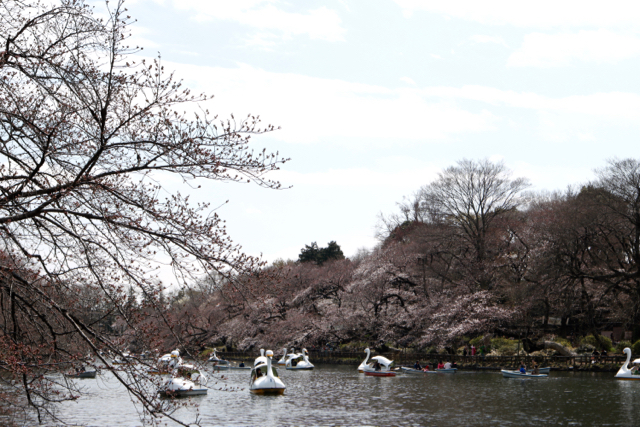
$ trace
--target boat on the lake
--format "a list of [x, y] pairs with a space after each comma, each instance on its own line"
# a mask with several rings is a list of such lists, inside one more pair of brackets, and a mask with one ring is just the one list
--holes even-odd
[[400, 368], [403, 373], [412, 374], [423, 374], [426, 373], [422, 370], [417, 369], [409, 367], [406, 367], [402, 366]]
[[363, 373], [364, 371], [364, 369], [367, 365], [370, 355], [370, 350], [371, 349], [367, 348], [363, 351], [366, 353], [366, 357], [364, 361], [360, 364], [358, 368], [358, 372]]
[[190, 364], [182, 364], [174, 369], [171, 377], [167, 379], [159, 391], [160, 395], [166, 397], [184, 397], [202, 395], [207, 394], [208, 390], [205, 386], [207, 379], [205, 375], [201, 373], [199, 369]]
[[208, 362], [211, 362], [214, 370], [226, 370], [230, 369], [231, 365], [230, 362], [224, 359], [218, 357], [215, 349], [214, 348], [212, 356], [208, 359]]
[[390, 360], [383, 356], [375, 356], [371, 358], [371, 362], [363, 367], [363, 371], [366, 376], [389, 377], [396, 377], [396, 372], [392, 368], [393, 361]]
[[92, 371], [87, 371], [65, 374], [64, 373], [65, 377], [72, 378], [96, 378], [97, 373], [96, 369]]
[[253, 369], [249, 366], [230, 365], [228, 368], [230, 370], [248, 370]]
[[[278, 365], [282, 365], [282, 366], [286, 365], [287, 361], [287, 350], [288, 349], [284, 348], [284, 352], [282, 357], [277, 363]], [[291, 349], [291, 353], [294, 353], [294, 349]]]
[[457, 368], [442, 368], [433, 370], [426, 371], [422, 371], [426, 374], [434, 373], [447, 374], [452, 374], [457, 372]]
[[541, 374], [523, 373], [519, 371], [515, 370], [501, 370], [503, 377], [508, 378], [547, 378], [549, 374]]
[[[272, 364], [273, 351], [268, 350], [265, 355], [255, 360], [259, 362], [251, 369], [250, 388], [250, 392], [257, 394], [283, 394], [286, 388], [286, 387], [279, 377], [276, 368]], [[263, 357], [265, 360], [258, 361], [258, 359], [262, 359]]]
[[[632, 353], [630, 348], [625, 348], [623, 351], [627, 356], [626, 360], [615, 376], [616, 379], [629, 380], [640, 380], [640, 375], [634, 374], [633, 369], [629, 369], [629, 365]], [[632, 364], [640, 364], [640, 359], [635, 359]]]
[[176, 349], [170, 353], [162, 356], [158, 359], [156, 368], [153, 368], [148, 371], [149, 374], [160, 375], [164, 375], [171, 374], [175, 368], [182, 364], [183, 362], [182, 358], [180, 357], [179, 350]]
[[131, 355], [127, 352], [125, 352], [120, 355], [116, 355], [114, 359], [112, 361], [112, 365], [129, 365], [134, 363], [135, 361], [135, 357]]
[[403, 373], [412, 374], [431, 374], [438, 373], [443, 374], [447, 373], [450, 374], [455, 373], [457, 372], [457, 368], [442, 369], [430, 370], [421, 370], [413, 368], [407, 367], [402, 367], [400, 368]]
[[314, 369], [314, 365], [309, 361], [308, 355], [308, 351], [303, 348], [302, 353], [293, 355], [293, 356], [288, 358], [286, 364], [286, 370], [310, 370]]

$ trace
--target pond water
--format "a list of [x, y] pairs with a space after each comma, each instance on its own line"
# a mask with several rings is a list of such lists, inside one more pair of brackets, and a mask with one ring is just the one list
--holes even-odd
[[[198, 417], [202, 426], [245, 426], [320, 425], [421, 426], [426, 425], [449, 426], [470, 425], [474, 426], [609, 425], [634, 425], [640, 423], [638, 412], [634, 407], [634, 398], [640, 395], [640, 381], [634, 382], [614, 380], [613, 373], [552, 372], [547, 379], [506, 379], [498, 372], [459, 371], [455, 374], [401, 375], [391, 378], [367, 377], [357, 372], [355, 366], [333, 365], [318, 365], [314, 371], [288, 371], [279, 368], [280, 377], [288, 388], [283, 396], [254, 395], [248, 391], [249, 371], [229, 371], [220, 381], [220, 374], [214, 374], [208, 384], [211, 388], [207, 395], [185, 399], [185, 403], [196, 403], [197, 407], [180, 408], [175, 415], [184, 422], [193, 422]], [[142, 426], [137, 412], [128, 395], [108, 371], [96, 379], [79, 380], [87, 394], [78, 400], [61, 404], [59, 415], [75, 425], [90, 426]], [[233, 392], [216, 390], [224, 384], [245, 389]]]

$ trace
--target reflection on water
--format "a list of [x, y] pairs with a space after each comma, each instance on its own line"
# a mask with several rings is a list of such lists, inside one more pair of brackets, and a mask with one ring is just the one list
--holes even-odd
[[[635, 425], [634, 397], [640, 395], [640, 382], [613, 380], [613, 373], [551, 373], [548, 379], [505, 379], [498, 373], [461, 371], [456, 374], [400, 375], [394, 378], [367, 377], [357, 372], [355, 366], [320, 365], [313, 371], [281, 371], [281, 377], [288, 388], [283, 396], [254, 395], [248, 391], [248, 371], [231, 371], [225, 374], [225, 380], [215, 384], [217, 374], [210, 383], [209, 395], [190, 398], [198, 404], [197, 412], [203, 426], [286, 425], [426, 425], [449, 426], [472, 425], [482, 426], [585, 425]], [[78, 401], [65, 403], [61, 408], [60, 416], [76, 424], [87, 426], [140, 426], [141, 422], [126, 392], [107, 372], [97, 380], [81, 380], [89, 394]], [[185, 422], [196, 420], [196, 408], [181, 408], [176, 415]], [[245, 389], [237, 392], [218, 391], [224, 384]]]

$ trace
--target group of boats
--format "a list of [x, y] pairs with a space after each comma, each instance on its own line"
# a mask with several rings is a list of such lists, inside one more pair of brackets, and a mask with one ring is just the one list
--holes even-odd
[[[276, 365], [285, 366], [286, 370], [311, 370], [315, 367], [309, 360], [309, 353], [305, 348], [298, 354], [292, 348], [289, 353], [285, 347], [281, 360], [273, 362], [274, 351], [261, 349], [260, 356], [255, 359], [253, 366], [235, 365], [217, 356], [215, 350], [208, 360], [213, 366], [214, 370], [250, 370], [250, 392], [257, 394], [283, 394], [286, 388], [277, 371]], [[177, 349], [162, 356], [157, 361], [157, 367], [149, 370], [148, 374], [169, 375], [159, 390], [160, 395], [177, 397], [203, 395], [207, 393], [207, 377], [199, 368], [192, 364], [184, 363]], [[394, 377], [397, 373], [412, 374], [451, 374], [457, 372], [456, 368], [443, 368], [432, 370], [424, 370], [407, 367], [394, 367], [392, 361], [383, 356], [371, 356], [370, 348], [366, 348], [366, 359], [357, 367], [358, 371], [366, 376], [381, 377]], [[632, 353], [629, 348], [624, 348], [627, 359], [614, 378], [629, 380], [640, 380], [640, 358], [633, 361], [634, 366], [630, 367]], [[522, 368], [518, 370], [501, 370], [502, 375], [507, 378], [547, 378], [551, 368], [546, 367], [528, 371]], [[80, 369], [64, 375], [73, 378], [95, 378], [97, 372]], [[124, 358], [120, 358], [119, 364], [131, 363]]]

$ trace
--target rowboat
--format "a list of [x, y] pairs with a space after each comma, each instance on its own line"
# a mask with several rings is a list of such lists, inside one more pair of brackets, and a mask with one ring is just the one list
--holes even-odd
[[95, 370], [93, 371], [88, 371], [76, 373], [69, 374], [65, 374], [66, 377], [73, 378], [95, 378], [97, 373]]
[[447, 369], [441, 368], [442, 369], [438, 369], [431, 371], [424, 371], [424, 373], [438, 373], [442, 374], [447, 373], [455, 373], [457, 372], [457, 368], [451, 368]]
[[412, 374], [424, 374], [425, 372], [421, 370], [413, 368], [407, 367], [400, 367], [400, 368], [403, 373]]
[[548, 374], [539, 374], [535, 375], [530, 373], [524, 373], [524, 374], [518, 371], [508, 370], [501, 370], [503, 377], [508, 378], [544, 378], [548, 377]]

